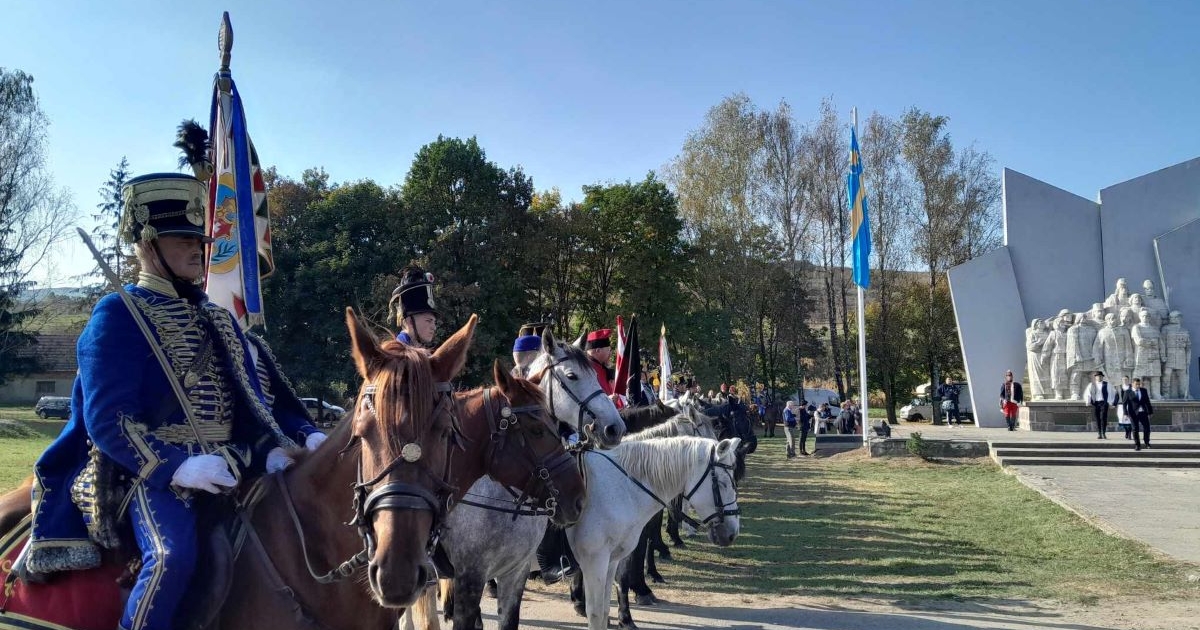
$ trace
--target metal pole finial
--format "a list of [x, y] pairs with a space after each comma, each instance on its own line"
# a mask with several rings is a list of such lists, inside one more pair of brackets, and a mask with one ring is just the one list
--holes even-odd
[[221, 63], [220, 67], [221, 71], [228, 71], [230, 66], [231, 51], [233, 44], [234, 36], [228, 12], [223, 12], [222, 23], [219, 30], [218, 37], [218, 45]]

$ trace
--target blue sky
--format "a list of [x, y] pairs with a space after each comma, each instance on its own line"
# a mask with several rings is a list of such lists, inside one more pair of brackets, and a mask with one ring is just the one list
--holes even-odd
[[[559, 187], [567, 198], [579, 198], [582, 184], [637, 179], [669, 162], [712, 104], [740, 90], [765, 109], [786, 98], [801, 121], [815, 118], [821, 98], [833, 97], [839, 108], [898, 115], [910, 105], [950, 117], [952, 137], [992, 153], [997, 163], [1092, 199], [1100, 188], [1200, 155], [1200, 129], [1194, 119], [1200, 96], [1200, 2], [1003, 1], [963, 2], [355, 2], [246, 2], [229, 8], [235, 32], [232, 70], [246, 103], [249, 128], [264, 161], [293, 176], [310, 166], [324, 166], [336, 182], [367, 177], [387, 185], [401, 182], [416, 150], [439, 135], [477, 136], [492, 160], [505, 167], [521, 164], [539, 189]], [[57, 183], [70, 189], [82, 217], [98, 202], [97, 189], [123, 154], [137, 174], [174, 168], [173, 129], [183, 117], [207, 118], [221, 8], [208, 3], [114, 2], [7, 2], [0, 28], [4, 66], [30, 72], [50, 121], [48, 159]], [[61, 248], [41, 276], [78, 273], [92, 266], [79, 245]]]

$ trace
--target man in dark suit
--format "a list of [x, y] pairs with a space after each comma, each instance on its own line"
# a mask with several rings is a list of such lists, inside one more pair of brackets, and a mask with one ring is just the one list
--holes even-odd
[[1013, 372], [1010, 370], [1005, 373], [1005, 380], [1000, 391], [1000, 406], [1006, 420], [1009, 431], [1016, 431], [1019, 411], [1019, 406], [1023, 401], [1023, 392], [1021, 383], [1014, 380]]
[[[1135, 442], [1135, 450], [1142, 451], [1143, 441], [1146, 448], [1149, 449], [1150, 425], [1149, 419], [1153, 412], [1153, 407], [1147, 389], [1142, 386], [1141, 378], [1134, 378], [1132, 388], [1124, 398], [1123, 403], [1126, 415], [1132, 419], [1133, 425], [1133, 434]], [[1139, 441], [1139, 427], [1142, 431]]]

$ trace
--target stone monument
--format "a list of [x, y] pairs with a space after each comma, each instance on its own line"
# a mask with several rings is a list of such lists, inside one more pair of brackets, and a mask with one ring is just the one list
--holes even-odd
[[1073, 316], [1064, 309], [1054, 320], [1054, 326], [1043, 345], [1043, 359], [1050, 367], [1050, 374], [1049, 378], [1051, 390], [1047, 394], [1047, 398], [1064, 400], [1070, 398], [1070, 381], [1068, 377], [1067, 335], [1072, 322]]
[[1132, 341], [1128, 330], [1120, 325], [1117, 315], [1110, 312], [1104, 316], [1105, 327], [1099, 331], [1096, 340], [1093, 350], [1093, 354], [1098, 364], [1098, 369], [1106, 375], [1110, 382], [1120, 383], [1122, 378], [1131, 376], [1133, 361]]
[[1169, 323], [1162, 328], [1161, 335], [1165, 354], [1162, 378], [1164, 387], [1164, 395], [1169, 398], [1178, 399], [1189, 399], [1191, 348], [1190, 334], [1182, 325], [1182, 317], [1180, 311], [1172, 311], [1169, 315]]
[[1026, 333], [1027, 366], [1030, 382], [1032, 400], [1044, 400], [1050, 387], [1050, 372], [1049, 357], [1042, 353], [1042, 349], [1049, 336], [1050, 331], [1045, 319], [1034, 319]]
[[1150, 323], [1152, 316], [1147, 308], [1143, 307], [1137, 314], [1141, 322], [1134, 326], [1131, 335], [1135, 350], [1135, 363], [1132, 377], [1141, 379], [1143, 387], [1147, 389], [1152, 400], [1161, 398], [1162, 357], [1161, 332]]

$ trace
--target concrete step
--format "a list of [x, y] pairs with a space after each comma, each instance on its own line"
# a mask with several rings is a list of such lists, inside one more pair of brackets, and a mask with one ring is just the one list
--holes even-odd
[[[1093, 450], [1117, 450], [1131, 448], [1132, 441], [1125, 440], [1122, 434], [1113, 434], [1108, 440], [1069, 442], [994, 441], [990, 442], [992, 450], [1007, 448], [1061, 450], [1068, 449]], [[1163, 441], [1160, 446], [1174, 450], [1200, 451], [1200, 442], [1185, 442]]]
[[1039, 465], [1056, 466], [1132, 467], [1169, 468], [1200, 468], [1200, 458], [1192, 459], [1169, 459], [1156, 457], [1157, 453], [1150, 451], [1136, 452], [1143, 457], [1122, 459], [1116, 458], [1052, 458], [1030, 457], [1013, 457], [997, 458], [998, 463], [1003, 467], [1014, 466], [1035, 466]]
[[999, 448], [993, 449], [994, 456], [998, 458], [1021, 457], [1033, 457], [1042, 459], [1055, 458], [1121, 458], [1144, 457], [1147, 452], [1152, 453], [1155, 458], [1172, 459], [1195, 459], [1200, 460], [1200, 451], [1176, 450], [1166, 446], [1147, 449], [1140, 452], [1135, 450], [1133, 444], [1127, 444], [1121, 449], [1067, 449], [1059, 450], [1024, 448]]

